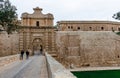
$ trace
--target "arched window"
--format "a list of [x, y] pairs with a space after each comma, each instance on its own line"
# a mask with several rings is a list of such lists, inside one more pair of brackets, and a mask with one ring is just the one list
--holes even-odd
[[71, 26], [71, 29], [73, 29], [73, 26]]
[[36, 26], [39, 27], [39, 21], [36, 21]]
[[90, 30], [92, 30], [92, 27], [89, 27]]
[[113, 26], [111, 29], [113, 30]]
[[70, 29], [70, 26], [68, 26], [68, 29]]
[[76, 28], [79, 30], [80, 30], [80, 27]]
[[118, 28], [118, 31], [120, 31], [120, 28]]
[[104, 30], [104, 27], [101, 27], [101, 30]]
[[119, 54], [118, 57], [119, 58], [120, 58]]
[[113, 27], [111, 28], [114, 33], [114, 28]]

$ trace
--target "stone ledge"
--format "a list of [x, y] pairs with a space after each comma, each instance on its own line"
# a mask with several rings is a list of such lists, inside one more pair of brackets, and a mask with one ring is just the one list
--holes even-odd
[[5, 66], [17, 60], [19, 60], [19, 54], [15, 55], [8, 56], [2, 57], [0, 57], [0, 67], [1, 67]]
[[47, 65], [49, 78], [76, 78], [71, 72], [66, 69], [64, 68], [66, 67], [64, 67], [52, 57], [48, 54], [46, 52], [45, 54], [47, 62]]

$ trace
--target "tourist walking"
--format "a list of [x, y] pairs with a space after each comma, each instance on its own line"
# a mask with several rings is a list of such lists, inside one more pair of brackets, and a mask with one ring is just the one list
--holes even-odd
[[26, 59], [29, 59], [29, 51], [27, 49], [26, 54]]
[[21, 50], [20, 56], [20, 60], [23, 60], [24, 50]]
[[42, 56], [43, 52], [42, 47], [40, 50], [40, 53]]
[[40, 45], [41, 49], [40, 47], [40, 55], [44, 54], [43, 53], [42, 45]]

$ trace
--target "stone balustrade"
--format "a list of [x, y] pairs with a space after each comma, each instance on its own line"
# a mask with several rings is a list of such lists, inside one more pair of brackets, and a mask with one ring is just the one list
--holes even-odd
[[54, 58], [49, 55], [50, 54], [45, 53], [46, 59], [47, 61], [48, 73], [49, 78], [76, 78], [71, 72], [66, 69], [64, 69], [66, 68], [61, 65], [63, 64], [61, 64], [54, 59]]
[[15, 55], [7, 56], [4, 57], [0, 57], [0, 67], [2, 67], [11, 63], [17, 60], [19, 60], [19, 54]]

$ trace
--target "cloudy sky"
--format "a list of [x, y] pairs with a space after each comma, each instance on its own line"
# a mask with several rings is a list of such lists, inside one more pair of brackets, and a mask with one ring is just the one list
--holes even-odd
[[115, 21], [112, 17], [113, 14], [120, 11], [120, 0], [10, 0], [12, 4], [16, 6], [18, 10], [17, 11], [17, 12], [19, 16], [19, 20], [21, 15], [24, 12], [33, 13], [33, 8], [37, 7], [37, 6], [41, 8], [43, 8], [43, 12], [44, 14], [48, 13], [52, 13], [53, 14], [55, 19], [54, 18], [54, 22], [56, 22], [62, 20], [100, 20]]

